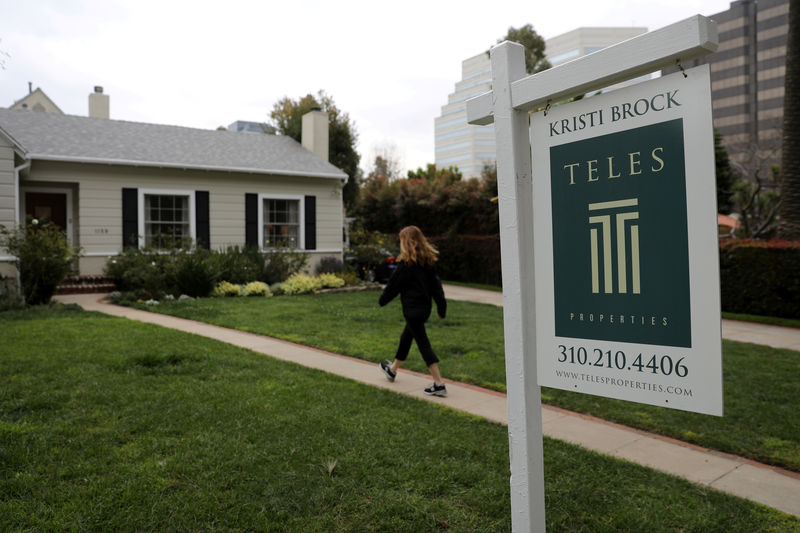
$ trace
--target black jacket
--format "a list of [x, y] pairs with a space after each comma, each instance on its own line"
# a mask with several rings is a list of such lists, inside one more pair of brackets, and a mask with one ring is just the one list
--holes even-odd
[[410, 265], [400, 262], [398, 267], [390, 278], [379, 299], [379, 306], [385, 306], [400, 293], [404, 318], [409, 319], [426, 320], [430, 315], [432, 309], [431, 298], [436, 303], [438, 315], [444, 318], [446, 314], [446, 302], [441, 282], [434, 268], [417, 265]]

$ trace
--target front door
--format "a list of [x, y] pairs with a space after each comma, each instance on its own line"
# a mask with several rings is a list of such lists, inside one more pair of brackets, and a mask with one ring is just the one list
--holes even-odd
[[56, 225], [66, 232], [67, 228], [67, 193], [37, 192], [25, 192], [25, 209], [26, 217], [32, 217], [43, 223], [49, 221]]

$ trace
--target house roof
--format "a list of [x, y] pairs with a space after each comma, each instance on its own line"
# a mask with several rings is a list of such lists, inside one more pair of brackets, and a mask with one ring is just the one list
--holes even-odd
[[[38, 87], [22, 98], [14, 102], [9, 108], [14, 109], [31, 110], [41, 112], [43, 111], [52, 112], [63, 114], [63, 112], [43, 90]], [[46, 104], [45, 108], [35, 109], [35, 104], [42, 101]], [[46, 107], [50, 107], [49, 111]]]
[[181, 168], [346, 179], [347, 174], [286, 136], [248, 134], [226, 131], [200, 129], [67, 115], [0, 109], [0, 133], [5, 133], [27, 159], [74, 162]]

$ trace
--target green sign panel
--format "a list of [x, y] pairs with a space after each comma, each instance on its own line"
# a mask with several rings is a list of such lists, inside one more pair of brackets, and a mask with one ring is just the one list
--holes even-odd
[[553, 250], [555, 336], [691, 348], [689, 255], [683, 122], [681, 118], [550, 147]]

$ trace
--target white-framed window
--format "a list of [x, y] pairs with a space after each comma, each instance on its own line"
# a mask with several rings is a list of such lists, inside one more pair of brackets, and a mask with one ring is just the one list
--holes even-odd
[[170, 249], [179, 247], [188, 239], [194, 241], [196, 237], [195, 218], [195, 204], [194, 191], [147, 189], [139, 189], [139, 215], [138, 219], [139, 229], [139, 246], [161, 249]]
[[294, 248], [303, 249], [305, 245], [304, 205], [303, 196], [295, 195], [283, 195], [261, 194], [259, 198], [259, 242], [262, 249], [287, 248]]

